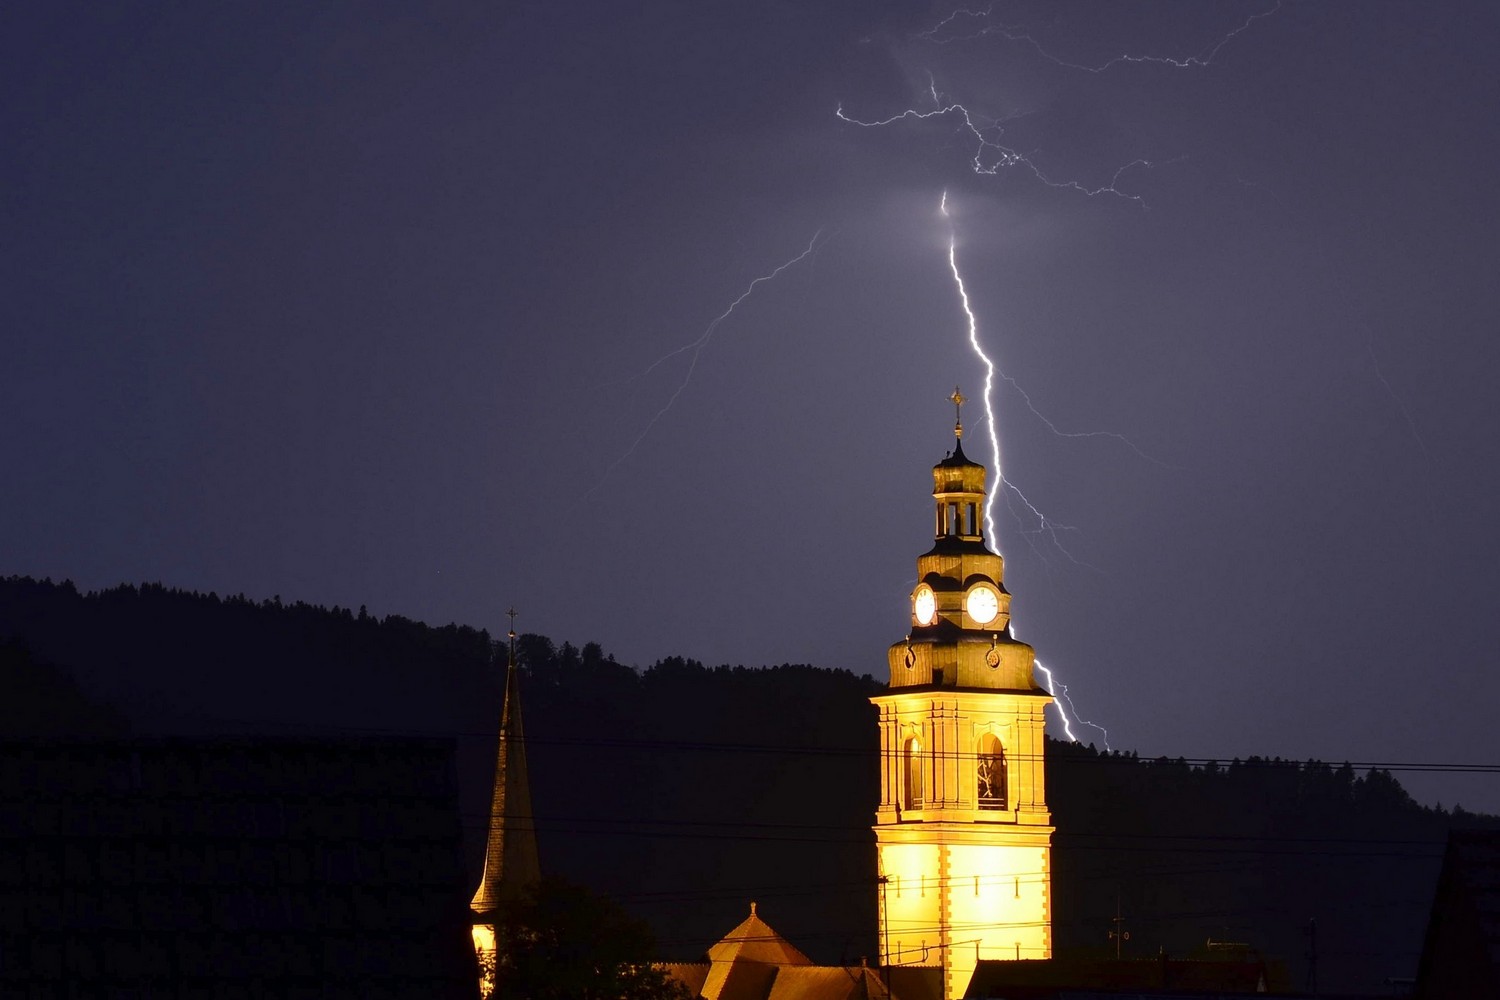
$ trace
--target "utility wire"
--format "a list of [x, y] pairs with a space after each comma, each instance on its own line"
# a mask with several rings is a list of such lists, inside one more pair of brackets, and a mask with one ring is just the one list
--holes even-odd
[[[1186, 766], [1198, 769], [1214, 764], [1220, 771], [1243, 768], [1315, 767], [1335, 771], [1345, 768], [1405, 772], [1500, 774], [1500, 763], [1424, 761], [1328, 760], [1256, 755], [1248, 757], [1216, 756], [1142, 756], [1123, 751], [1105, 751], [1086, 756], [1067, 753], [1027, 754], [1006, 750], [1007, 758], [1020, 762], [1042, 760], [1055, 764]], [[882, 752], [878, 746], [843, 746], [749, 743], [683, 740], [580, 737], [550, 737], [528, 734], [523, 738], [526, 746], [566, 747], [699, 753], [782, 754], [792, 756], [879, 758]], [[199, 716], [214, 721], [246, 727], [270, 726], [312, 733], [343, 732], [410, 738], [496, 741], [496, 731], [430, 730], [247, 719], [218, 716]], [[935, 760], [978, 760], [979, 754], [954, 751], [923, 751], [924, 755]]]

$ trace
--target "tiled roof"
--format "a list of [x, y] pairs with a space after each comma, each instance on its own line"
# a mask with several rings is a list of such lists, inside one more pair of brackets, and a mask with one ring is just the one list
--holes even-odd
[[810, 959], [784, 939], [757, 915], [755, 903], [750, 903], [750, 915], [709, 950], [708, 955], [711, 962], [749, 961], [777, 965], [812, 965]]
[[791, 967], [780, 969], [766, 1000], [874, 1000], [887, 997], [888, 993], [875, 970], [863, 967], [811, 966], [807, 967]]
[[886, 1000], [891, 996], [877, 972], [864, 966], [816, 966], [760, 918], [752, 902], [749, 916], [708, 950], [709, 962], [689, 964], [667, 964], [661, 968], [696, 995], [711, 1000]]
[[812, 965], [778, 966], [745, 961], [718, 966], [716, 977], [710, 963], [669, 963], [661, 966], [671, 977], [686, 986], [694, 996], [714, 998], [718, 1000], [888, 1000], [900, 1000], [885, 987], [879, 970], [862, 966], [816, 966]]

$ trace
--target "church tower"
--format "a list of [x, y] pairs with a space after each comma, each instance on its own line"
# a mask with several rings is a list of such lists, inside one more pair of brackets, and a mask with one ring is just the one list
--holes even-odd
[[497, 944], [495, 921], [497, 907], [518, 897], [541, 879], [527, 771], [515, 648], [514, 611], [508, 611], [512, 624], [508, 633], [509, 651], [484, 864], [480, 884], [470, 904], [473, 912], [472, 935], [481, 970], [480, 994], [483, 998], [492, 995]]
[[934, 467], [935, 543], [917, 559], [917, 584], [911, 595], [911, 628], [908, 636], [890, 647], [888, 692], [871, 699], [879, 710], [881, 796], [874, 827], [879, 865], [880, 946], [883, 965], [942, 967], [944, 998], [962, 997], [979, 960], [1051, 958], [1050, 867], [1051, 820], [1044, 791], [1044, 707], [1053, 699], [1033, 681], [1034, 650], [1010, 634], [1010, 596], [1003, 584], [1003, 559], [985, 543], [984, 505], [986, 470], [963, 454], [960, 393], [951, 397], [959, 410], [953, 451]]

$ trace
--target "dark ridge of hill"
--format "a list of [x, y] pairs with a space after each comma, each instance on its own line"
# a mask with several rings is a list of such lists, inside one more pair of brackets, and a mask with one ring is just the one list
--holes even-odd
[[46, 660], [37, 658], [25, 643], [14, 639], [0, 639], [0, 733], [12, 738], [116, 738], [128, 735], [130, 726], [124, 714], [113, 707], [87, 695], [69, 672]]
[[326, 609], [306, 604], [191, 593], [149, 583], [81, 594], [71, 584], [12, 577], [0, 581], [0, 636], [21, 638], [36, 655], [71, 670], [90, 695], [121, 707], [141, 732], [217, 733], [281, 727], [392, 729], [451, 728], [455, 718], [493, 728], [493, 713], [466, 712], [465, 687], [485, 683], [498, 697], [499, 685], [488, 677], [489, 639], [484, 632], [454, 625], [435, 628], [394, 615], [380, 619], [341, 608]]
[[874, 959], [876, 914], [873, 836], [869, 827], [878, 793], [876, 717], [867, 697], [884, 687], [868, 676], [791, 664], [765, 668], [709, 667], [688, 659], [667, 658], [638, 673], [607, 658], [596, 645], [555, 647], [542, 637], [524, 636], [520, 644], [527, 735], [544, 868], [561, 862], [580, 879], [608, 890], [651, 921], [669, 955], [693, 960], [746, 916], [751, 900], [768, 921], [797, 946], [823, 961]]
[[[885, 686], [867, 675], [795, 665], [755, 669], [715, 667], [672, 657], [639, 671], [617, 662], [592, 642], [581, 648], [524, 635], [519, 643], [526, 728], [543, 869], [607, 890], [654, 925], [669, 956], [693, 958], [744, 917], [752, 899], [769, 922], [819, 962], [875, 956], [876, 878], [871, 822], [877, 793], [875, 715], [867, 699]], [[1200, 767], [1048, 741], [1048, 797], [1058, 831], [1053, 854], [1054, 945], [1059, 955], [1107, 952], [1117, 901], [1132, 936], [1125, 953], [1188, 955], [1211, 939], [1246, 943], [1285, 963], [1294, 986], [1306, 980], [1309, 920], [1317, 920], [1318, 984], [1324, 990], [1377, 990], [1385, 976], [1413, 975], [1446, 832], [1453, 825], [1500, 825], [1497, 819], [1421, 807], [1383, 770], [1358, 775], [1346, 765], [1257, 759]], [[436, 628], [395, 616], [186, 593], [151, 584], [81, 594], [69, 584], [15, 578], [0, 580], [0, 641], [71, 674], [87, 705], [114, 704], [138, 735], [415, 733], [456, 736], [468, 852], [477, 879], [500, 699], [500, 677], [487, 633], [454, 625]], [[90, 710], [77, 704], [80, 732]]]
[[1246, 943], [1286, 963], [1294, 988], [1309, 988], [1309, 957], [1316, 951], [1316, 985], [1324, 991], [1379, 991], [1386, 977], [1414, 977], [1448, 829], [1459, 827], [1500, 827], [1500, 818], [1424, 807], [1413, 801], [1389, 771], [1374, 769], [1358, 775], [1351, 766], [1256, 757], [1196, 767], [1172, 758], [1150, 759], [1048, 741], [1049, 804], [1054, 812], [1054, 931], [1060, 949], [1105, 953], [1117, 903], [1133, 938], [1125, 951], [1150, 956], [1160, 947], [1175, 956], [1203, 950], [1209, 941]]

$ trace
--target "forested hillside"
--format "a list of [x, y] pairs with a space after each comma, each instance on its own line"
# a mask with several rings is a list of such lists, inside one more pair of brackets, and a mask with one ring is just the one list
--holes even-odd
[[[875, 955], [876, 876], [870, 823], [877, 793], [875, 716], [866, 699], [884, 686], [873, 677], [800, 665], [716, 668], [673, 657], [639, 670], [616, 662], [594, 643], [578, 647], [528, 635], [519, 642], [525, 721], [544, 869], [606, 890], [653, 923], [668, 954], [693, 958], [743, 917], [752, 899], [770, 923], [819, 961]], [[1055, 944], [1059, 953], [1106, 952], [1117, 904], [1131, 933], [1127, 955], [1187, 954], [1213, 940], [1247, 943], [1284, 963], [1294, 986], [1303, 983], [1314, 946], [1322, 989], [1373, 989], [1387, 976], [1413, 974], [1446, 831], [1451, 825], [1497, 825], [1495, 819], [1418, 806], [1388, 772], [1262, 758], [1218, 763], [1152, 760], [1048, 741], [1049, 802], [1056, 822], [1053, 886]], [[0, 581], [0, 736], [258, 733], [274, 735], [423, 733], [455, 738], [476, 878], [500, 700], [500, 670], [486, 633], [346, 610], [184, 593], [149, 584], [84, 595], [69, 585], [14, 578]]]

